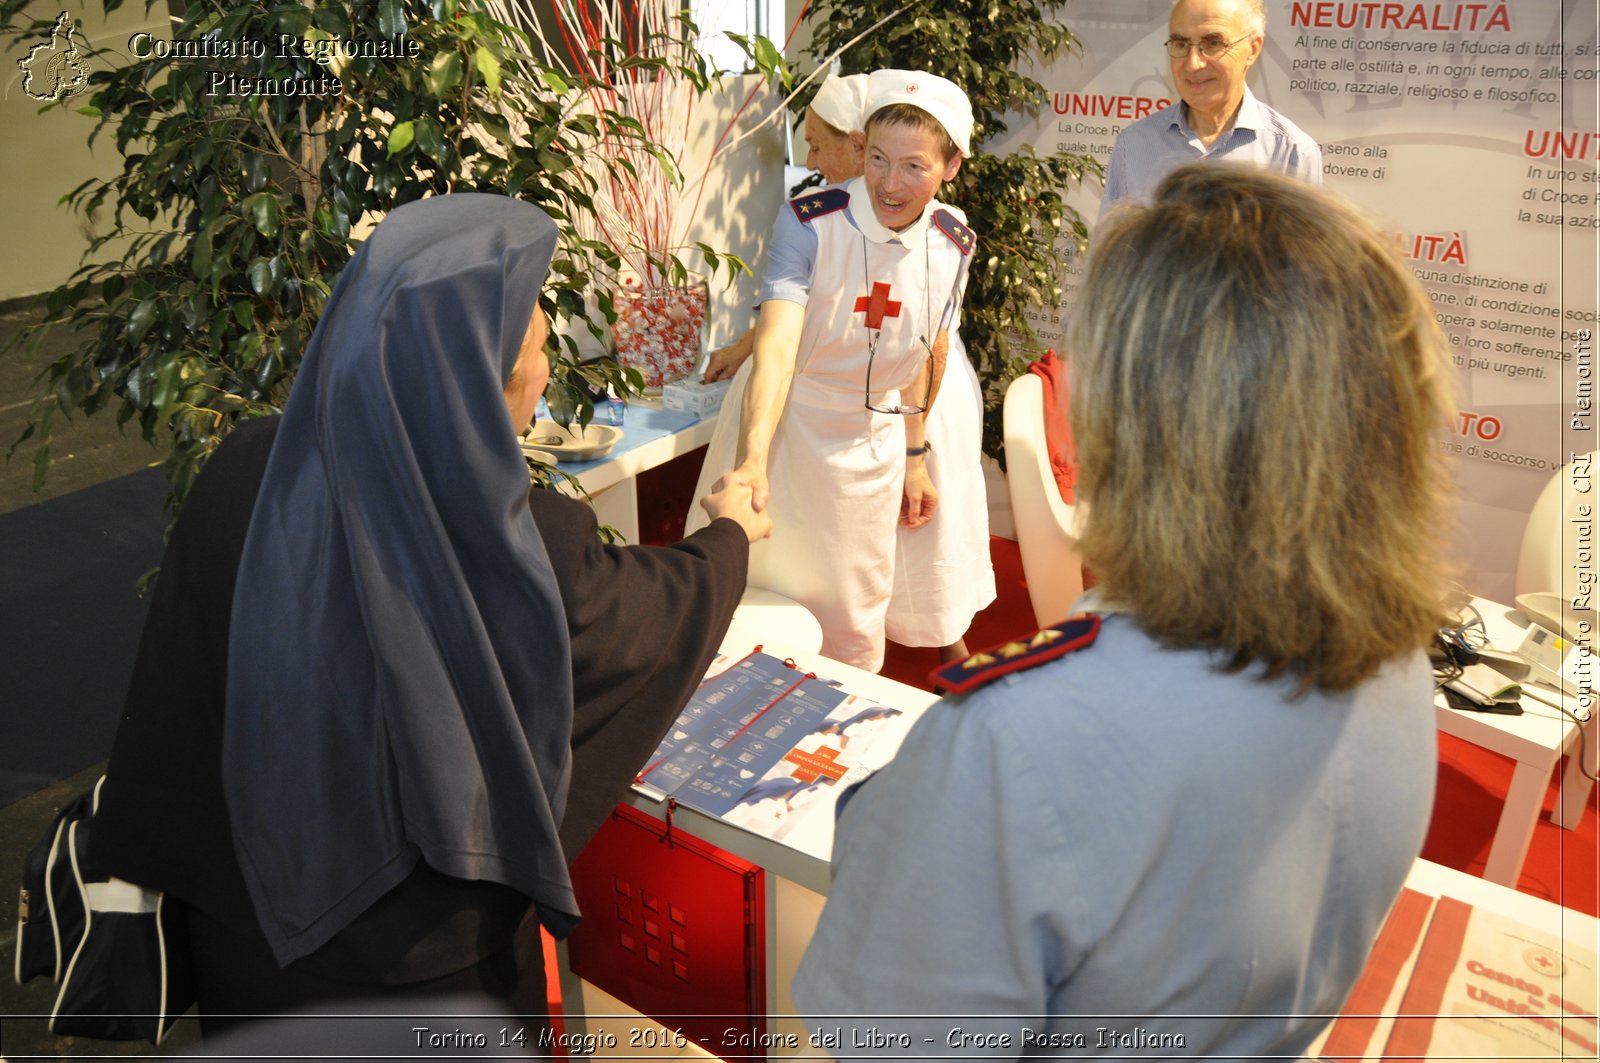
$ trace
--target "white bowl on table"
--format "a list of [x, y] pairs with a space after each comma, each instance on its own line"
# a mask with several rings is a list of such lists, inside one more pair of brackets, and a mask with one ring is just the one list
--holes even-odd
[[581, 428], [575, 424], [569, 428], [549, 420], [537, 420], [531, 426], [527, 434], [521, 438], [520, 443], [525, 453], [534, 452], [535, 457], [549, 456], [558, 462], [580, 462], [593, 460], [603, 457], [610, 452], [623, 435], [622, 429], [608, 425], [590, 424]]

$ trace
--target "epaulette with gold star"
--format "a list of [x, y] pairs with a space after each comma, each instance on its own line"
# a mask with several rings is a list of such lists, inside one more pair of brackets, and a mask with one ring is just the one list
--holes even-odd
[[1082, 614], [1028, 635], [974, 653], [964, 660], [947, 665], [931, 673], [930, 677], [934, 684], [948, 693], [965, 693], [1004, 675], [1033, 667], [1091, 645], [1097, 638], [1102, 621], [1098, 614]]
[[970, 255], [975, 246], [976, 238], [972, 230], [962, 223], [948, 210], [940, 209], [933, 213], [932, 220], [935, 226], [955, 243], [963, 255]]
[[850, 200], [849, 192], [844, 187], [831, 187], [817, 190], [790, 200], [791, 207], [801, 222], [808, 222], [845, 208]]

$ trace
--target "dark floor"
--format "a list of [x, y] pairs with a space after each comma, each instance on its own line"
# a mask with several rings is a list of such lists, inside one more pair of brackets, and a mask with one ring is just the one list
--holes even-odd
[[[54, 461], [39, 492], [33, 490], [33, 440], [24, 443], [8, 461], [3, 456], [27, 425], [39, 387], [34, 380], [51, 359], [71, 348], [71, 335], [53, 335], [30, 358], [9, 344], [35, 317], [26, 307], [0, 308], [0, 514], [5, 514], [144, 469], [161, 456], [133, 432], [125, 436], [116, 426], [114, 412], [105, 411], [92, 418], [55, 417]], [[104, 767], [98, 764], [0, 809], [0, 884], [5, 896], [0, 911], [0, 1060], [15, 1060], [97, 1056], [134, 1057], [177, 1054], [198, 1046], [196, 1023], [183, 1020], [159, 1050], [144, 1043], [129, 1044], [52, 1036], [44, 1022], [54, 1002], [55, 984], [39, 978], [20, 988], [13, 980], [16, 911], [10, 897], [19, 879], [23, 858], [66, 800], [90, 785]], [[25, 618], [8, 617], [6, 623], [25, 623]], [[5, 638], [8, 650], [14, 651], [15, 638]], [[11, 670], [0, 661], [0, 672]]]

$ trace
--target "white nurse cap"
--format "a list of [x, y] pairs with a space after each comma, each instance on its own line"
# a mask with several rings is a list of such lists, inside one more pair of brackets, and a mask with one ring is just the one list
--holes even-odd
[[842, 76], [830, 73], [819, 88], [810, 105], [820, 118], [835, 129], [846, 134], [863, 130], [866, 113], [865, 108], [868, 89], [868, 75], [862, 74]]
[[898, 103], [910, 104], [928, 113], [943, 127], [963, 156], [971, 156], [970, 144], [974, 121], [969, 99], [959, 87], [947, 79], [921, 71], [886, 69], [873, 72], [870, 76], [865, 113], [867, 118], [883, 108]]

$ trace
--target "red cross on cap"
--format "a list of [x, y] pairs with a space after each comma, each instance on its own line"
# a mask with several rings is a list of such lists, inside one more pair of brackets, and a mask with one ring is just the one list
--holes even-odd
[[908, 83], [905, 91], [909, 93], [915, 93], [919, 90], [920, 86], [915, 83]]

